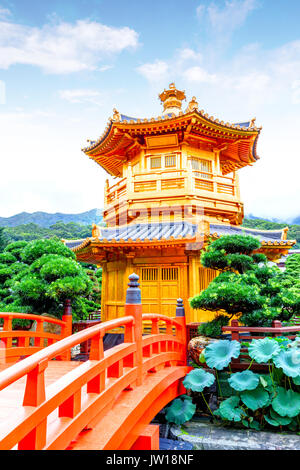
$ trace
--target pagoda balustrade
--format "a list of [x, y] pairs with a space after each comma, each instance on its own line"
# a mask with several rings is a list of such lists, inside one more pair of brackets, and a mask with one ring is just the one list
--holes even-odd
[[193, 194], [196, 196], [201, 196], [202, 192], [214, 193], [210, 196], [215, 198], [235, 201], [238, 194], [237, 187], [237, 182], [234, 176], [233, 177], [225, 176], [199, 170], [193, 170], [189, 168], [187, 169], [175, 169], [155, 170], [133, 174], [123, 178], [111, 187], [107, 185], [105, 189], [105, 204], [106, 208], [114, 205], [127, 199], [138, 199], [142, 198], [153, 197], [155, 191], [167, 196], [181, 196]]

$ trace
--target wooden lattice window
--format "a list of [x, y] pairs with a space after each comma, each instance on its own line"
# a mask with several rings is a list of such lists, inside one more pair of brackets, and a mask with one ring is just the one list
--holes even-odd
[[157, 281], [158, 279], [158, 269], [156, 268], [142, 268], [142, 281]]
[[177, 281], [178, 279], [178, 268], [168, 267], [170, 268], [162, 268], [162, 281]]
[[150, 160], [150, 168], [153, 169], [161, 168], [161, 158], [160, 156], [158, 157], [152, 157]]
[[168, 168], [172, 167], [176, 167], [176, 155], [166, 155], [165, 158], [165, 167]]
[[[191, 160], [192, 169], [195, 170], [200, 170], [198, 171], [200, 172], [195, 175], [199, 178], [210, 179], [212, 178], [211, 172], [212, 174], [212, 163], [210, 160], [206, 160], [194, 157], [192, 157]], [[201, 173], [201, 171], [203, 172], [205, 173]]]

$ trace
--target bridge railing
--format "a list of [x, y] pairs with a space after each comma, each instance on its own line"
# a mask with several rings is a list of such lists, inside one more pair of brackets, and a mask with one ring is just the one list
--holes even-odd
[[[125, 307], [125, 317], [99, 324], [65, 338], [54, 344], [13, 365], [0, 373], [0, 404], [1, 402], [1, 391], [23, 378], [26, 382], [24, 397], [18, 411], [8, 422], [0, 424], [0, 449], [6, 450], [17, 447], [22, 450], [29, 449], [41, 449], [58, 450], [67, 448], [70, 443], [83, 429], [92, 427], [111, 408], [114, 401], [122, 391], [142, 385], [146, 372], [156, 372], [157, 368], [186, 364], [186, 344], [184, 311], [181, 299], [177, 302], [176, 319], [154, 314], [142, 315], [138, 277], [134, 273], [130, 278]], [[86, 340], [92, 340], [89, 360], [75, 367], [46, 388], [44, 382], [50, 360], [69, 353], [70, 349]], [[109, 330], [124, 327], [124, 342], [104, 352], [103, 343], [104, 336]], [[150, 335], [143, 336], [143, 320], [152, 321], [152, 331]], [[158, 332], [158, 324], [161, 320], [166, 324], [166, 333], [162, 334]]]
[[[3, 319], [3, 326], [0, 332], [0, 362], [8, 363], [15, 362], [21, 358], [31, 355], [47, 346], [51, 345], [64, 338], [72, 334], [72, 318], [70, 301], [66, 301], [62, 318], [62, 320], [50, 317], [31, 314], [8, 312], [0, 312], [0, 320]], [[35, 331], [29, 330], [13, 329], [13, 320], [22, 320], [31, 321], [36, 323]], [[56, 333], [52, 333], [44, 330], [44, 323], [60, 327], [60, 332]], [[69, 360], [70, 354], [62, 356], [62, 359]]]

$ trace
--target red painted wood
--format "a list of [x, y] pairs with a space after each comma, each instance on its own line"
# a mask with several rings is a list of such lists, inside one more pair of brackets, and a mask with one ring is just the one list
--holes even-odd
[[[171, 400], [183, 392], [181, 381], [189, 369], [186, 365], [186, 329], [184, 316], [172, 319], [159, 315], [142, 315], [141, 305], [126, 305], [125, 311], [126, 317], [100, 324], [67, 337], [41, 350], [10, 367], [4, 368], [0, 374], [0, 416], [6, 412], [1, 410], [1, 404], [9, 399], [14, 411], [0, 425], [0, 449], [11, 449], [17, 446], [21, 449], [67, 449], [78, 436], [85, 436], [89, 431], [79, 434], [85, 429], [97, 429], [98, 423], [102, 423], [106, 440], [102, 440], [99, 448], [97, 438], [93, 432], [90, 444], [83, 444], [93, 449], [125, 448], [129, 450], [155, 414]], [[91, 339], [90, 361], [75, 366], [72, 362], [52, 361], [52, 359], [65, 357], [72, 347]], [[103, 352], [103, 338], [106, 332], [123, 325], [125, 329], [125, 343]], [[153, 334], [146, 336], [142, 335], [144, 320], [153, 322]], [[165, 333], [158, 333], [158, 321], [164, 321], [167, 326]], [[115, 424], [107, 426], [112, 414]], [[51, 372], [52, 383], [48, 385], [49, 372]], [[124, 406], [127, 410], [127, 418], [124, 414]], [[143, 357], [143, 350], [148, 352]]]

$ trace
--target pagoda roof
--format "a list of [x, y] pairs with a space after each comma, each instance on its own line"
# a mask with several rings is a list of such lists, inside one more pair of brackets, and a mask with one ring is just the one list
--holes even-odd
[[[144, 223], [128, 225], [121, 227], [104, 228], [100, 227], [100, 236], [75, 240], [65, 240], [64, 243], [76, 254], [90, 245], [98, 246], [115, 245], [141, 245], [166, 244], [175, 244], [189, 242], [194, 242], [199, 231], [198, 225], [185, 221], [179, 222]], [[210, 224], [209, 234], [206, 235], [215, 239], [225, 235], [249, 235], [257, 238], [261, 243], [263, 247], [276, 247], [289, 248], [294, 245], [297, 241], [286, 240], [286, 229], [266, 231], [228, 225]]]
[[180, 133], [179, 145], [183, 142], [201, 142], [207, 145], [211, 145], [214, 150], [219, 150], [223, 175], [253, 163], [259, 159], [256, 149], [258, 137], [262, 128], [255, 127], [255, 119], [239, 123], [226, 123], [209, 115], [202, 110], [188, 108], [184, 111], [180, 111], [178, 115], [171, 113], [148, 119], [135, 118], [122, 114], [115, 110], [113, 118], [110, 118], [103, 134], [96, 141], [89, 141], [90, 145], [82, 149], [84, 153], [105, 169], [110, 174], [118, 177], [122, 176], [122, 166], [127, 157], [130, 150], [136, 148], [147, 148], [146, 137], [155, 135]]

